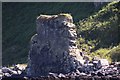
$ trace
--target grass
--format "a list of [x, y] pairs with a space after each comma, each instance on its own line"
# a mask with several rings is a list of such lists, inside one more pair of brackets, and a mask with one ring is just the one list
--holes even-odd
[[[86, 52], [91, 53], [91, 57], [98, 56], [102, 58], [106, 58], [110, 61], [114, 61], [114, 59], [115, 55], [120, 55], [120, 54], [113, 54], [116, 53], [113, 50], [113, 53], [111, 52], [114, 47], [118, 46], [120, 42], [119, 39], [119, 33], [120, 23], [118, 22], [119, 20], [119, 14], [120, 10], [119, 6], [120, 2], [115, 2], [117, 1], [113, 2], [112, 2], [105, 6], [100, 10], [94, 14], [90, 16], [89, 17], [79, 21], [77, 24], [77, 29], [78, 39], [77, 43], [78, 41], [78, 47], [81, 48], [85, 48], [86, 50]], [[110, 54], [112, 54], [112, 56], [114, 56], [114, 57], [111, 57], [110, 58]], [[118, 58], [117, 59], [117, 61], [120, 61]], [[120, 53], [120, 51], [116, 52], [119, 53]]]
[[113, 47], [113, 49], [107, 54], [110, 54], [110, 58], [113, 59], [111, 60], [115, 62], [116, 61], [120, 61], [120, 44], [117, 46]]

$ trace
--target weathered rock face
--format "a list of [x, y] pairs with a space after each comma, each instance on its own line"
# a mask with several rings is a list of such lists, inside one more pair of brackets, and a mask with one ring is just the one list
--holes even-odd
[[73, 20], [71, 15], [67, 14], [61, 14], [57, 15], [54, 15], [50, 16], [46, 15], [41, 15], [37, 18], [36, 22], [37, 26], [37, 34], [34, 35], [31, 39], [31, 47], [29, 52], [28, 65], [28, 69], [27, 74], [30, 76], [35, 76], [48, 75], [49, 72], [58, 73], [68, 73], [72, 71], [78, 67], [80, 66], [79, 61], [81, 58], [80, 53], [79, 55], [79, 50], [78, 50], [76, 45], [76, 41], [77, 33], [76, 35], [75, 25], [73, 24]]

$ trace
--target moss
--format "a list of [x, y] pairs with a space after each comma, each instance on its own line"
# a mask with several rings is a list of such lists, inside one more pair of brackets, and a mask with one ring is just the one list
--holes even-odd
[[118, 46], [113, 48], [109, 53], [112, 60], [113, 61], [120, 61], [120, 43]]
[[72, 16], [70, 14], [66, 13], [61, 13], [57, 15], [42, 15], [42, 14], [36, 18], [39, 19], [44, 19], [42, 20], [47, 19], [59, 17], [64, 17], [72, 19]]
[[111, 49], [105, 48], [101, 48], [97, 50], [96, 51], [91, 53], [90, 56], [93, 58], [96, 56], [100, 58], [107, 59], [110, 63], [111, 61], [111, 59], [109, 54], [110, 50]]
[[41, 15], [36, 18], [38, 19], [43, 19], [43, 20], [51, 18], [53, 16], [47, 15]]
[[72, 18], [71, 14], [65, 13], [61, 13], [57, 15], [59, 16], [57, 17], [61, 16], [59, 17], [66, 17], [72, 19]]

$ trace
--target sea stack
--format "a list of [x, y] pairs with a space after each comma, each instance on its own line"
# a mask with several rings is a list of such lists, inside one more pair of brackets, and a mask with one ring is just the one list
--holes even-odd
[[37, 33], [31, 38], [30, 44], [30, 48], [28, 58], [28, 65], [27, 72], [28, 76], [44, 76], [49, 75], [47, 74], [51, 72], [54, 73], [61, 73], [65, 74], [73, 71], [79, 67], [80, 65], [80, 61], [82, 58], [79, 53], [79, 49], [77, 48], [76, 41], [77, 36], [76, 31], [76, 27], [73, 23], [73, 19], [71, 15], [69, 14], [59, 14], [57, 15], [41, 15], [37, 17], [36, 22], [37, 27], [36, 30]]

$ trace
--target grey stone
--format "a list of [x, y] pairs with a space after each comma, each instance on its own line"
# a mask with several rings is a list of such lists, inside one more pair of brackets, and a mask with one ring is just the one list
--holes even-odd
[[58, 74], [52, 73], [51, 72], [48, 74], [50, 77], [55, 77], [53, 78], [58, 79]]
[[28, 67], [27, 72], [28, 76], [37, 76], [46, 75], [50, 72], [56, 73], [60, 73], [65, 74], [70, 72], [74, 70], [80, 65], [79, 63], [82, 58], [79, 53], [79, 51], [76, 44], [76, 38], [77, 36], [75, 26], [73, 23], [73, 20], [71, 15], [67, 14], [60, 14], [56, 15], [41, 15], [37, 18], [36, 22], [37, 26], [37, 33], [31, 38], [30, 45], [31, 43], [28, 59]]
[[12, 74], [13, 72], [13, 70], [9, 68], [5, 67], [3, 67], [2, 70], [3, 73], [8, 73]]
[[96, 74], [99, 76], [105, 76], [105, 73], [99, 72]]
[[109, 67], [109, 63], [107, 59], [99, 59], [97, 66], [99, 68], [105, 68]]
[[64, 78], [67, 77], [63, 74], [61, 72], [58, 76], [58, 77], [62, 78], [60, 77]]

